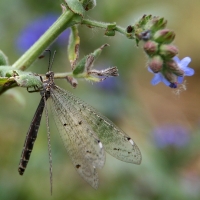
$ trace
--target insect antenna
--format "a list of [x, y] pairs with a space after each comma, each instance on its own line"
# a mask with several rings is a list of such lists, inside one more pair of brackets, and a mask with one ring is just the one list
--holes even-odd
[[53, 64], [56, 52], [57, 51], [54, 51], [52, 59], [51, 56], [51, 51], [52, 50], [48, 49], [44, 51], [48, 51], [49, 53], [49, 57], [48, 70], [49, 72], [52, 68]]

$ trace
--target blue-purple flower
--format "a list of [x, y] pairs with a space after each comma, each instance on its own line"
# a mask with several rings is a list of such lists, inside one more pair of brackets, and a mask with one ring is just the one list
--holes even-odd
[[[183, 71], [183, 76], [179, 76], [174, 73], [170, 74], [176, 78], [176, 82], [171, 82], [168, 80], [166, 78], [165, 73], [164, 75], [163, 71], [156, 73], [154, 73], [154, 77], [151, 82], [152, 85], [155, 85], [159, 83], [159, 82], [163, 82], [166, 85], [172, 88], [176, 88], [178, 84], [179, 84], [183, 83], [184, 77], [185, 76], [190, 76], [194, 75], [194, 70], [192, 68], [188, 67], [189, 63], [191, 62], [191, 58], [190, 57], [186, 57], [181, 60], [176, 56], [173, 59], [177, 65], [179, 69]], [[148, 66], [148, 71], [152, 73], [154, 72]]]
[[178, 125], [164, 125], [154, 129], [153, 134], [153, 136], [156, 146], [160, 148], [164, 148], [169, 146], [174, 147], [181, 147], [187, 145], [190, 139], [190, 136], [188, 131], [185, 127]]
[[[24, 28], [21, 32], [16, 40], [16, 45], [17, 49], [21, 52], [24, 52], [30, 48], [47, 30], [56, 20], [58, 17], [58, 15], [50, 13], [51, 14], [47, 14], [33, 21]], [[65, 45], [65, 47], [68, 43], [68, 40], [70, 32], [70, 31], [71, 30], [67, 29], [59, 36], [55, 42], [57, 45], [61, 46]]]

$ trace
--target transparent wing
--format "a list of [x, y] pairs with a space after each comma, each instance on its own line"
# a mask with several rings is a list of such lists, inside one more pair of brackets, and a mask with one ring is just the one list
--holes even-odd
[[66, 148], [75, 167], [78, 172], [92, 187], [97, 188], [98, 186], [98, 175], [96, 171], [96, 167], [98, 168], [102, 168], [105, 162], [105, 155], [103, 147], [99, 139], [95, 134], [92, 129], [73, 107], [65, 103], [67, 101], [66, 96], [61, 92], [58, 93], [57, 90], [51, 90], [51, 97], [52, 105], [51, 105], [54, 116], [55, 121], [57, 125], [59, 132]]
[[62, 94], [67, 97], [67, 100], [63, 103], [68, 106], [73, 108], [90, 126], [99, 138], [107, 152], [116, 158], [125, 162], [133, 163], [136, 164], [140, 164], [142, 159], [141, 153], [139, 149], [133, 140], [108, 119], [99, 113], [93, 108], [67, 91], [64, 90], [58, 87], [60, 89], [56, 91]]

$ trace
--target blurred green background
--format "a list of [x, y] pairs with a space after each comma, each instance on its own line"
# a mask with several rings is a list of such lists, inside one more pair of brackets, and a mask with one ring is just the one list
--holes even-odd
[[[192, 199], [196, 200], [200, 199], [200, 119], [199, 91], [200, 77], [199, 63], [200, 41], [199, 33], [200, 27], [200, 0], [170, 0], [166, 1], [158, 0], [125, 0], [121, 1], [115, 0], [103, 1], [97, 1], [97, 7], [87, 13], [87, 18], [107, 22], [117, 22], [117, 24], [125, 27], [134, 23], [145, 14], [164, 17], [168, 20], [168, 28], [174, 30], [176, 34], [175, 44], [179, 49], [179, 59], [189, 56], [193, 59], [189, 67], [195, 68], [195, 76], [186, 78], [186, 82], [181, 91], [168, 88], [162, 83], [156, 86], [151, 85], [152, 74], [147, 71], [147, 58], [142, 49], [142, 42], [137, 48], [134, 42], [119, 34], [114, 37], [106, 37], [103, 30], [95, 29], [90, 29], [84, 26], [79, 28], [81, 38], [80, 57], [86, 55], [106, 42], [111, 45], [104, 50], [96, 63], [97, 68], [105, 68], [111, 66], [118, 66], [120, 75], [116, 78], [111, 78], [100, 84], [94, 84], [84, 81], [79, 81], [79, 85], [75, 90], [64, 81], [57, 81], [58, 85], [70, 91], [94, 107], [117, 124], [122, 129], [133, 138], [142, 152], [143, 160], [140, 166], [124, 163], [108, 155], [105, 167], [99, 173], [100, 185], [98, 191], [91, 188], [77, 173], [67, 155], [53, 120], [50, 115], [53, 165], [53, 196], [50, 195], [49, 172], [45, 119], [42, 120], [37, 140], [25, 174], [21, 177], [17, 171], [25, 136], [40, 98], [40, 94], [30, 94], [23, 88], [15, 88], [2, 95], [0, 101], [0, 199], [31, 199], [57, 199], [88, 200], [92, 199], [117, 200], [145, 200]], [[14, 63], [24, 52], [16, 41], [22, 36], [22, 32], [36, 20], [40, 21], [40, 18], [52, 14], [59, 16], [61, 12], [60, 1], [40, 0], [0, 0], [0, 48], [9, 58], [10, 64]], [[53, 68], [55, 72], [69, 71], [70, 67], [67, 58], [67, 41], [66, 45], [56, 44], [51, 48], [57, 52]], [[48, 60], [45, 58], [34, 63], [28, 70], [38, 73], [46, 73]], [[45, 24], [45, 20], [40, 23], [42, 28]], [[18, 95], [17, 99], [12, 94]]]

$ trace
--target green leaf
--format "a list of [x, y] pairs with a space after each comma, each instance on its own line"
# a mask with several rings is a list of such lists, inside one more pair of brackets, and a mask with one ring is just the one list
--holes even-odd
[[16, 68], [9, 66], [0, 66], [0, 75], [1, 81], [0, 81], [2, 84], [0, 85], [9, 84], [7, 83], [11, 81], [14, 82], [14, 81], [21, 87], [42, 87], [42, 83], [40, 79], [39, 75], [34, 74], [31, 72], [25, 72], [20, 70], [16, 70]]
[[93, 66], [93, 65], [95, 61], [101, 53], [104, 47], [109, 46], [108, 44], [105, 44], [103, 45], [99, 48], [97, 49], [93, 52], [81, 59], [76, 66], [76, 67], [73, 72], [74, 75], [76, 76], [84, 73], [85, 72], [87, 74]]
[[82, 3], [77, 0], [65, 0], [66, 3], [69, 9], [74, 13], [80, 15], [83, 19], [85, 11], [83, 7]]
[[30, 72], [26, 72], [28, 73], [24, 73], [18, 76], [15, 76], [14, 79], [20, 87], [35, 87], [40, 88], [42, 87], [42, 83], [40, 79], [40, 76], [38, 75], [36, 75]]
[[76, 66], [76, 67], [73, 72], [74, 75], [77, 75], [83, 73], [85, 69], [85, 66], [88, 55], [86, 56], [80, 60]]
[[110, 36], [114, 36], [115, 34], [116, 27], [116, 23], [112, 23], [114, 24], [109, 24], [107, 27], [105, 34], [105, 35]]
[[9, 78], [5, 77], [0, 77], [0, 86], [2, 86], [6, 83], [7, 83]]
[[79, 56], [79, 52], [80, 40], [80, 36], [79, 38], [77, 26], [73, 26], [72, 28], [71, 26], [71, 31], [69, 39], [68, 50], [68, 56], [72, 69], [73, 70], [76, 64], [77, 60]]

